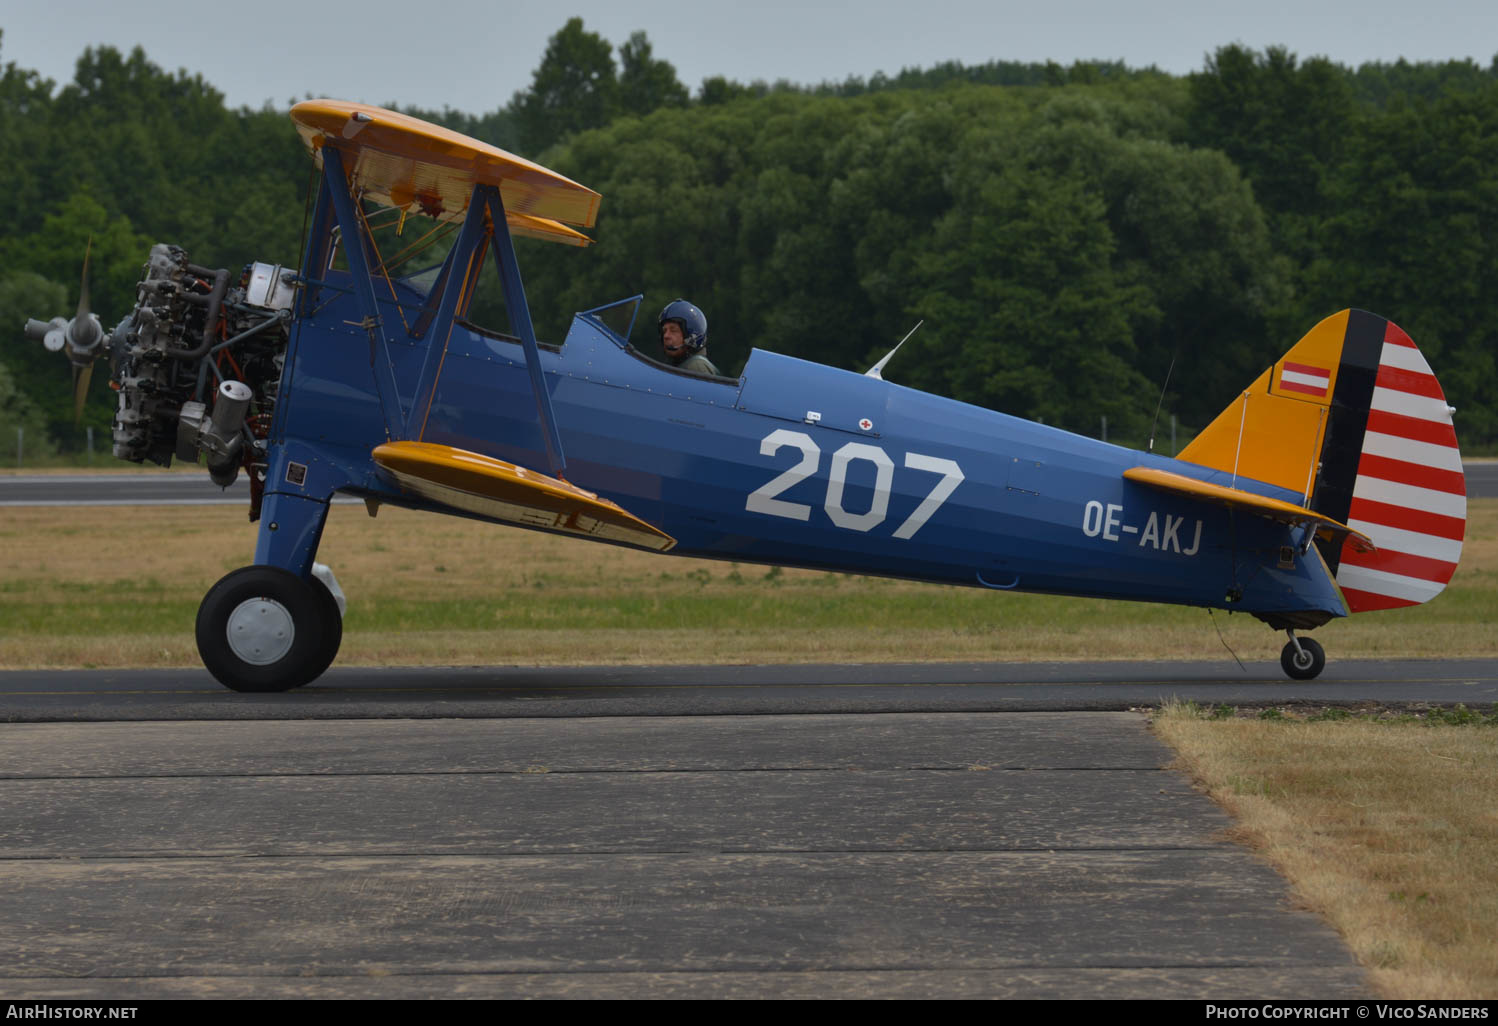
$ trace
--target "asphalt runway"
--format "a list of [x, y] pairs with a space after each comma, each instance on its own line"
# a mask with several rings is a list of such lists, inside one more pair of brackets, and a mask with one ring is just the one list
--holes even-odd
[[[248, 480], [242, 473], [229, 488], [221, 488], [213, 483], [205, 470], [189, 471], [142, 471], [119, 473], [19, 474], [0, 475], [0, 507], [156, 505], [167, 506], [248, 505], [250, 493]], [[333, 500], [341, 504], [360, 502], [356, 498], [342, 497]]]
[[6, 724], [0, 756], [0, 988], [16, 999], [199, 997], [1361, 997], [1365, 978], [1332, 930], [1296, 905], [1273, 870], [1224, 838], [1228, 818], [1178, 774], [1138, 713], [611, 717]]
[[1283, 879], [1228, 838], [1229, 818], [1176, 771], [1140, 711], [1118, 711], [1171, 696], [1230, 702], [1498, 701], [1498, 660], [1332, 664], [1323, 680], [1304, 685], [1235, 664], [957, 664], [900, 666], [340, 669], [289, 695], [233, 695], [200, 671], [4, 672], [0, 683], [0, 911], [0, 988], [19, 999], [137, 999], [161, 997], [688, 997], [1367, 998], [1366, 977], [1332, 930], [1296, 904]]
[[1230, 705], [1311, 704], [1341, 705], [1427, 703], [1485, 708], [1498, 701], [1498, 660], [1339, 660], [1329, 638], [1328, 667], [1316, 681], [1298, 682], [1285, 677], [1276, 662], [1251, 662], [1241, 668], [1226, 654], [1215, 662], [1147, 662], [963, 663], [742, 666], [362, 668], [336, 666], [309, 686], [282, 694], [235, 694], [221, 687], [203, 669], [0, 671], [0, 709], [11, 722], [70, 721], [553, 717], [1025, 712], [1124, 711], [1174, 700]]

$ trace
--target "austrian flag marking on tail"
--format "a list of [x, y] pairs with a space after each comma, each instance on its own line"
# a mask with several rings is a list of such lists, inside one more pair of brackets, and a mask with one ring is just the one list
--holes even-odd
[[1352, 612], [1401, 607], [1426, 602], [1442, 590], [1455, 572], [1464, 539], [1466, 514], [1465, 480], [1450, 410], [1431, 368], [1409, 337], [1392, 322], [1386, 325], [1347, 522], [1372, 537], [1378, 551], [1365, 553], [1344, 544], [1336, 577]]
[[1331, 372], [1326, 368], [1291, 362], [1287, 360], [1282, 363], [1280, 386], [1282, 390], [1306, 394], [1318, 397], [1326, 397], [1330, 386]]

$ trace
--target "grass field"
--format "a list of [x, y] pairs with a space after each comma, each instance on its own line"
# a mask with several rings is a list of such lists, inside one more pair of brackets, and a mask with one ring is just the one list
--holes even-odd
[[[553, 664], [1135, 658], [1231, 660], [1223, 640], [1243, 659], [1276, 659], [1285, 639], [1248, 616], [1146, 604], [1027, 595], [669, 557], [391, 508], [371, 519], [361, 506], [334, 506], [320, 552], [350, 597], [339, 664], [522, 665]], [[78, 507], [0, 509], [0, 668], [198, 666], [192, 634], [197, 605], [212, 582], [252, 558], [256, 530], [239, 507]], [[1349, 618], [1317, 631], [1331, 659], [1498, 655], [1498, 500], [1476, 500], [1471, 511], [1462, 565], [1448, 590], [1426, 606]]]
[[1256, 850], [1289, 878], [1299, 901], [1325, 918], [1341, 934], [1382, 996], [1405, 999], [1498, 999], [1498, 711], [1436, 710], [1422, 721], [1404, 717], [1359, 720], [1343, 710], [1325, 710], [1308, 721], [1275, 710], [1258, 710], [1249, 718], [1178, 705], [1157, 716], [1154, 729], [1179, 752], [1179, 765], [1235, 817], [1234, 838]]

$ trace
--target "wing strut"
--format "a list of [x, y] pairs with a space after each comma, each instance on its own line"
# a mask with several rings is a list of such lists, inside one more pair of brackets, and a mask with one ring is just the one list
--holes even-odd
[[[371, 364], [388, 440], [419, 438], [435, 391], [450, 332], [463, 294], [471, 285], [473, 262], [488, 230], [502, 281], [506, 307], [523, 346], [550, 474], [557, 479], [565, 479], [565, 455], [542, 370], [538, 345], [514, 251], [512, 237], [499, 187], [475, 183], [463, 224], [442, 276], [440, 301], [433, 317], [426, 355], [408, 411], [403, 411], [388, 347], [388, 341], [374, 291], [364, 233], [350, 191], [341, 153], [335, 146], [323, 148], [323, 179], [318, 202], [319, 214], [329, 200], [340, 229], [355, 294], [363, 319], [359, 325], [369, 333]], [[323, 249], [309, 254], [307, 272], [327, 261]]]
[[476, 257], [488, 231], [513, 328], [521, 340], [541, 430], [550, 476], [565, 480], [565, 454], [541, 366], [539, 349], [513, 246], [513, 241], [499, 188], [480, 183], [474, 187], [460, 234], [440, 273], [437, 287], [443, 292], [431, 322], [427, 352], [405, 425], [405, 438], [422, 439], [426, 417], [433, 398], [460, 297], [473, 289]]
[[435, 299], [440, 293], [422, 367], [413, 396], [413, 403], [406, 420], [404, 438], [422, 439], [427, 416], [435, 395], [437, 380], [445, 356], [459, 301], [465, 290], [472, 287], [471, 266], [474, 254], [482, 242], [484, 227], [484, 206], [477, 202], [471, 202], [462, 226], [454, 244], [447, 257], [432, 295]]
[[[319, 284], [324, 278], [329, 267], [334, 213], [331, 204], [331, 191], [328, 181], [328, 176], [325, 170], [318, 183], [316, 197], [301, 274], [306, 284], [300, 298], [299, 317], [310, 317], [316, 309], [319, 292]], [[287, 367], [289, 373], [293, 361], [288, 358]]]
[[336, 212], [354, 292], [364, 319], [359, 325], [369, 333], [371, 366], [379, 396], [387, 437], [392, 440], [403, 438], [400, 399], [389, 355], [388, 344], [375, 295], [364, 235], [349, 191], [341, 154], [334, 145], [322, 148], [324, 184]]
[[547, 453], [550, 475], [565, 480], [565, 458], [549, 395], [542, 373], [538, 346], [516, 259], [503, 201], [499, 189], [491, 185], [479, 185], [475, 187], [473, 203], [482, 196], [487, 202], [493, 228], [493, 247], [502, 278], [506, 303], [514, 329], [521, 339]]

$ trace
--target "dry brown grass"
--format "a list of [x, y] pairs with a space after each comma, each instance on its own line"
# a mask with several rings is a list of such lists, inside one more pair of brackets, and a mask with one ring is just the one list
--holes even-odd
[[[390, 508], [371, 520], [360, 505], [340, 505], [332, 511], [319, 556], [334, 567], [352, 602], [339, 664], [488, 664], [1092, 659], [1229, 659], [1211, 620], [1199, 609], [1023, 595], [670, 557]], [[252, 558], [256, 531], [240, 507], [0, 508], [0, 667], [196, 666], [191, 626], [198, 602], [213, 581]], [[1338, 621], [1319, 634], [1333, 657], [1498, 655], [1498, 500], [1474, 501], [1463, 562], [1451, 589], [1428, 606]], [[1247, 616], [1215, 617], [1229, 645], [1244, 659], [1276, 659], [1284, 638]]]
[[1348, 721], [1313, 723], [1232, 719], [1210, 722], [1184, 709], [1162, 710], [1154, 729], [1179, 752], [1179, 764], [1239, 821], [1233, 833], [1276, 865], [1291, 881], [1299, 898], [1340, 931], [1383, 996], [1405, 999], [1473, 999], [1498, 997], [1498, 729]]

